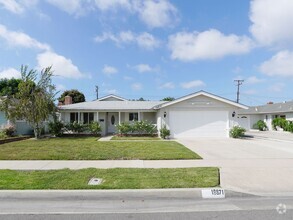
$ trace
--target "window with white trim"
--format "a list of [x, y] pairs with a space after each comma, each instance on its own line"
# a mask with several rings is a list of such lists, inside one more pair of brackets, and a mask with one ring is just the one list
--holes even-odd
[[129, 121], [138, 121], [138, 113], [129, 113]]

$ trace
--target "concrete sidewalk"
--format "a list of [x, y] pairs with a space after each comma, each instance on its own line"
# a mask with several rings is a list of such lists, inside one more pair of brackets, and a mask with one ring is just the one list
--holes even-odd
[[168, 168], [208, 167], [220, 167], [220, 180], [221, 186], [225, 189], [239, 192], [265, 196], [284, 196], [293, 195], [293, 178], [287, 175], [293, 172], [293, 159], [239, 159], [235, 160], [231, 159], [213, 160], [208, 160], [127, 160], [95, 161], [0, 161], [0, 169], [25, 170], [47, 170], [68, 168], [71, 169], [96, 168]]

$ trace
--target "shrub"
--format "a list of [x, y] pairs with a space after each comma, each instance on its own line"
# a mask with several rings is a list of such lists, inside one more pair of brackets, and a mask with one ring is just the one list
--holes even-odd
[[97, 122], [93, 122], [91, 123], [90, 123], [88, 127], [90, 132], [93, 134], [98, 135], [102, 130], [100, 124]]
[[293, 122], [292, 121], [288, 121], [287, 128], [286, 126], [286, 131], [288, 131], [293, 133]]
[[118, 131], [119, 134], [124, 135], [128, 134], [128, 133], [132, 132], [132, 126], [128, 123], [124, 122], [118, 125], [116, 125], [116, 127]]
[[2, 129], [0, 132], [0, 139], [4, 139], [8, 137], [4, 131]]
[[56, 120], [57, 121], [52, 121], [48, 123], [49, 130], [50, 134], [55, 135], [57, 137], [59, 137], [63, 135], [64, 124], [60, 121]]
[[230, 137], [234, 138], [238, 138], [243, 137], [246, 130], [243, 128], [239, 126], [234, 126], [230, 131]]
[[156, 126], [146, 121], [137, 121], [132, 124], [125, 122], [121, 123], [121, 124], [116, 126], [117, 129], [119, 134], [122, 135], [126, 135], [132, 133], [137, 133], [141, 135], [147, 134], [148, 135], [154, 135], [157, 131]]
[[264, 131], [268, 129], [268, 128], [265, 122], [261, 120], [258, 120], [256, 124], [257, 129], [261, 131]]
[[72, 123], [70, 123], [65, 126], [67, 130], [78, 133], [80, 133], [88, 129], [88, 126], [86, 125], [81, 124], [75, 121]]
[[278, 127], [279, 127], [285, 130], [286, 127], [288, 122], [283, 118], [275, 118], [274, 120], [273, 118], [272, 125], [275, 131], [277, 128]]
[[3, 132], [7, 135], [5, 136], [11, 137], [16, 130], [15, 126], [10, 124], [8, 124], [4, 127]]
[[167, 128], [165, 124], [160, 130], [160, 136], [164, 139], [165, 139], [170, 136], [170, 130], [168, 129]]

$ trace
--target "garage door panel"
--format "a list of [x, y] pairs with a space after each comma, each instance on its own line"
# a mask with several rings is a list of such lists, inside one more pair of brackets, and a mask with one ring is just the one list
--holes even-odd
[[198, 111], [170, 111], [170, 121], [171, 133], [172, 137], [179, 138], [205, 137], [227, 137], [227, 121], [228, 115], [227, 111], [202, 111], [204, 112]]

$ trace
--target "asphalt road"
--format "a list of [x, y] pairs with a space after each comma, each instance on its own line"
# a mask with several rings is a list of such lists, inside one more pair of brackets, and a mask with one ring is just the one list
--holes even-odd
[[258, 197], [254, 196], [234, 197], [223, 199], [203, 199], [190, 196], [179, 196], [183, 193], [173, 196], [163, 196], [157, 193], [157, 195], [149, 196], [140, 195], [132, 196], [122, 195], [114, 196], [84, 197], [86, 196], [58, 197], [52, 196], [48, 197], [36, 196], [23, 196], [13, 195], [0, 197], [0, 219], [4, 220], [8, 219], [13, 220], [19, 219], [23, 220], [30, 219], [46, 220], [57, 219], [69, 219], [73, 220], [78, 219], [147, 219], [151, 220], [156, 219], [249, 219], [293, 219], [293, 197]]
[[175, 220], [182, 219], [186, 220], [191, 219], [202, 219], [209, 220], [207, 219], [232, 220], [282, 220], [292, 220], [292, 213], [290, 216], [289, 213], [281, 215], [277, 214], [275, 210], [247, 210], [243, 211], [224, 211], [220, 212], [216, 211], [212, 212], [184, 212], [162, 213], [136, 213], [132, 214], [130, 213], [108, 214], [48, 214], [20, 215], [4, 215], [0, 216], [1, 220], [54, 220], [93, 220], [128, 220], [132, 219], [139, 220], [162, 220], [166, 219], [171, 220]]

